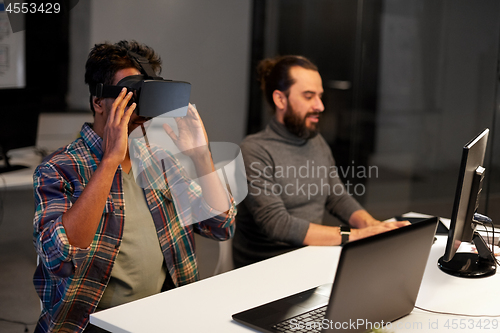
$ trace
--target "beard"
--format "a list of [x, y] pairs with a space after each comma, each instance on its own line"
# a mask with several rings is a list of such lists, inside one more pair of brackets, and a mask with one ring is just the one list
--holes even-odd
[[313, 115], [319, 115], [319, 112], [309, 112], [302, 118], [295, 112], [290, 104], [289, 104], [283, 119], [285, 126], [288, 130], [290, 132], [300, 138], [307, 140], [315, 137], [319, 133], [319, 129], [317, 123], [311, 123], [310, 128], [306, 124], [306, 120], [308, 116]]

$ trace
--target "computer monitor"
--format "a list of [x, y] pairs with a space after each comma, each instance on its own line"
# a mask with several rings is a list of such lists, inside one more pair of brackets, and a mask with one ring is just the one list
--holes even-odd
[[[475, 229], [474, 215], [477, 211], [485, 170], [483, 166], [489, 132], [489, 129], [485, 129], [463, 147], [463, 151], [451, 221], [445, 253], [438, 261], [438, 265], [440, 269], [449, 274], [462, 277], [482, 277], [494, 274], [496, 270], [495, 258], [482, 238]], [[479, 253], [462, 253], [457, 251], [462, 242], [473, 242]]]

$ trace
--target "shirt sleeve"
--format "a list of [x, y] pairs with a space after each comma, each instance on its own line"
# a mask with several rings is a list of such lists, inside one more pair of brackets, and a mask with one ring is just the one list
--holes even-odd
[[72, 246], [69, 242], [62, 221], [62, 216], [72, 205], [72, 192], [70, 183], [64, 179], [56, 170], [53, 165], [44, 165], [38, 167], [33, 175], [34, 185], [35, 213], [34, 220], [34, 243], [36, 251], [43, 263], [51, 273], [57, 276], [64, 277], [70, 276], [74, 271], [77, 265], [77, 262], [88, 254], [90, 248], [82, 249]]
[[225, 240], [229, 239], [234, 235], [236, 208], [233, 198], [231, 196], [231, 207], [227, 212], [219, 213], [209, 206], [203, 198], [200, 198], [202, 209], [207, 215], [211, 217], [194, 225], [194, 230], [202, 236], [213, 239], [220, 240]]
[[306, 220], [290, 215], [284, 203], [280, 197], [269, 190], [275, 183], [272, 173], [269, 169], [274, 167], [274, 163], [270, 154], [261, 146], [255, 143], [249, 142], [245, 142], [241, 146], [247, 176], [248, 190], [248, 194], [245, 199], [244, 203], [253, 216], [255, 222], [267, 236], [274, 240], [285, 242], [298, 246], [302, 245], [308, 229], [310, 222]]
[[203, 196], [201, 187], [196, 181], [189, 178], [183, 166], [175, 156], [161, 150], [157, 150], [154, 157], [161, 164], [169, 185], [168, 193], [168, 198], [173, 201], [179, 218], [184, 225], [192, 224], [194, 231], [205, 237], [220, 240], [226, 240], [232, 237], [234, 231], [236, 208], [234, 201], [230, 194], [227, 192], [231, 205], [228, 211], [224, 212], [219, 212], [209, 206]]

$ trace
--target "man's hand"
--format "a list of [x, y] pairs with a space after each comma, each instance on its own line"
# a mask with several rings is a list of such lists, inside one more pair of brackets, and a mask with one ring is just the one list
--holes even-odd
[[363, 228], [373, 226], [375, 226], [381, 223], [380, 221], [372, 217], [366, 210], [362, 209], [360, 209], [351, 214], [350, 218], [349, 219], [349, 225], [350, 225], [356, 228]]
[[[325, 246], [332, 245], [341, 245], [341, 236], [338, 227], [327, 226], [310, 223], [308, 230], [303, 243], [305, 245]], [[351, 229], [351, 233], [349, 239], [351, 241], [363, 238], [405, 226], [411, 224], [406, 221], [399, 221], [397, 222], [379, 222], [369, 226], [357, 229]]]
[[201, 187], [203, 197], [208, 205], [219, 212], [227, 212], [230, 208], [230, 201], [227, 192], [221, 182], [215, 170], [213, 162], [208, 146], [208, 138], [202, 121], [196, 109], [193, 105], [189, 104], [187, 115], [184, 117], [175, 118], [178, 128], [179, 134], [177, 136], [168, 124], [164, 124], [163, 128], [170, 137], [181, 152], [192, 159], [198, 177], [197, 181]]
[[410, 224], [408, 221], [399, 221], [397, 222], [383, 222], [363, 228], [359, 229], [351, 229], [351, 233], [349, 239], [351, 241], [371, 236], [384, 232], [406, 226]]
[[128, 109], [127, 105], [133, 93], [126, 94], [126, 88], [124, 88], [112, 104], [104, 130], [103, 139], [103, 145], [104, 155], [102, 160], [78, 199], [75, 202], [62, 216], [62, 221], [70, 244], [80, 248], [87, 248], [93, 240], [111, 187], [114, 176], [118, 167], [122, 162], [126, 156], [128, 141], [128, 122], [136, 106], [134, 102]]
[[164, 124], [163, 127], [166, 132], [173, 141], [177, 147], [183, 154], [192, 158], [198, 158], [203, 156], [210, 151], [208, 151], [208, 138], [202, 121], [196, 109], [193, 105], [189, 104], [186, 116], [175, 118], [179, 132], [178, 137], [168, 124]]
[[136, 103], [134, 103], [128, 107], [126, 106], [134, 94], [132, 92], [126, 93], [127, 89], [123, 88], [118, 97], [114, 101], [110, 109], [107, 121], [104, 128], [103, 139], [103, 149], [104, 153], [103, 160], [115, 165], [118, 167], [125, 158], [127, 152], [128, 140], [128, 124], [131, 116], [136, 107]]

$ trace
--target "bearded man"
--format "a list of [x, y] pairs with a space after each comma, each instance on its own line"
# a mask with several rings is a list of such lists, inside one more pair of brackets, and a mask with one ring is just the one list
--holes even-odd
[[[258, 68], [262, 90], [274, 113], [274, 117], [263, 131], [245, 138], [241, 145], [246, 170], [249, 193], [240, 206], [236, 221], [236, 230], [233, 242], [233, 255], [235, 266], [240, 267], [290, 251], [306, 245], [341, 245], [347, 242], [387, 231], [408, 224], [404, 222], [383, 223], [374, 218], [353, 198], [347, 192], [336, 171], [335, 162], [330, 149], [326, 142], [318, 132], [318, 123], [324, 108], [322, 101], [323, 90], [321, 77], [316, 66], [309, 60], [301, 56], [287, 55], [261, 61]], [[349, 225], [336, 227], [322, 225], [325, 209], [332, 214]]]

